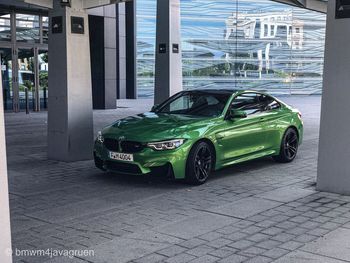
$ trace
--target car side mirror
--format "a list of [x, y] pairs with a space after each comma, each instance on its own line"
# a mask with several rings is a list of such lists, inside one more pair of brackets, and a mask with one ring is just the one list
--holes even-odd
[[153, 107], [152, 105], [151, 112], [155, 112], [159, 105], [160, 104], [155, 104]]
[[236, 110], [232, 109], [230, 110], [229, 119], [242, 119], [247, 117], [247, 113], [246, 112], [241, 110]]

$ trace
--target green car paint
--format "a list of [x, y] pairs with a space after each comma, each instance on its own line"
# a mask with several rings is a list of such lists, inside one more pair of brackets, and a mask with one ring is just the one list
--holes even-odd
[[[228, 98], [222, 112], [216, 116], [200, 116], [180, 114], [170, 114], [157, 112], [157, 108], [152, 112], [148, 112], [125, 118], [117, 121], [100, 132], [99, 137], [95, 142], [94, 149], [95, 162], [97, 167], [104, 170], [109, 170], [121, 173], [140, 174], [146, 174], [160, 167], [167, 167], [172, 171], [175, 178], [180, 179], [185, 178], [186, 170], [186, 162], [192, 147], [199, 141], [204, 141], [211, 145], [215, 151], [215, 157], [214, 169], [217, 170], [226, 166], [266, 156], [275, 156], [280, 154], [282, 139], [288, 128], [292, 127], [297, 131], [299, 144], [301, 144], [303, 136], [303, 124], [300, 112], [277, 99], [267, 94], [255, 91], [204, 91], [197, 90], [192, 92], [221, 93], [228, 94]], [[273, 100], [279, 106], [246, 116], [239, 110], [232, 109], [239, 98], [246, 96], [263, 96]], [[129, 153], [127, 149], [123, 149], [122, 145], [127, 145], [131, 141], [133, 161], [118, 161], [110, 159], [111, 143], [115, 143], [116, 152]], [[148, 143], [165, 141], [179, 139], [184, 140], [182, 145], [174, 149], [160, 151], [147, 147]], [[227, 118], [232, 112], [239, 117]], [[180, 93], [189, 93], [192, 91], [185, 91]], [[141, 149], [135, 151], [136, 146]], [[157, 107], [167, 104], [166, 102]]]

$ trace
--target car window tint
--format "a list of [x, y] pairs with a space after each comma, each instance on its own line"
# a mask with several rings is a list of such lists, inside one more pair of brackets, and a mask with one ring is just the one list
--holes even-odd
[[171, 101], [170, 101], [160, 108], [158, 112], [160, 113], [177, 114], [181, 114], [199, 116], [206, 116], [210, 117], [219, 116], [222, 112], [229, 98], [230, 94], [211, 94], [203, 92], [189, 92], [181, 95]]
[[245, 111], [247, 115], [252, 115], [260, 113], [271, 110], [280, 108], [280, 105], [276, 100], [269, 96], [263, 94], [251, 93], [245, 93], [247, 94], [242, 94], [238, 96], [233, 100], [232, 104], [232, 108], [238, 110]]
[[259, 96], [259, 100], [263, 103], [263, 107], [264, 111], [275, 110], [273, 109], [278, 109], [280, 108], [280, 104], [273, 98], [270, 96], [262, 94], [262, 95]]
[[258, 95], [255, 93], [248, 93], [246, 94], [242, 94], [238, 96], [233, 100], [232, 105], [232, 109], [238, 110], [245, 111], [247, 115], [251, 115], [256, 114], [263, 111], [263, 106], [260, 101], [259, 103]]

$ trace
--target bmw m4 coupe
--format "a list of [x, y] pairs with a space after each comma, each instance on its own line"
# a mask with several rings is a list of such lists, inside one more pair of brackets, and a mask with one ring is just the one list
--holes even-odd
[[192, 91], [183, 91], [171, 97], [159, 105], [154, 106], [151, 111], [119, 120], [99, 132], [94, 147], [94, 155], [95, 165], [102, 170], [128, 174], [146, 174], [152, 172], [161, 175], [170, 175], [177, 179], [185, 179], [192, 184], [201, 184], [205, 182], [213, 171], [234, 164], [263, 157], [270, 156], [278, 162], [284, 163], [293, 161], [296, 156], [303, 137], [303, 124], [300, 112], [276, 98], [264, 93], [253, 91], [214, 90], [194, 90]]

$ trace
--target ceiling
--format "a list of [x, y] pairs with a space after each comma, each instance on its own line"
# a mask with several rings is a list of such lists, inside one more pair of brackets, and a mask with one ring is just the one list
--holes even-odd
[[312, 10], [325, 13], [327, 12], [327, 6], [328, 0], [273, 0], [271, 1], [279, 2], [296, 6], [309, 9]]

